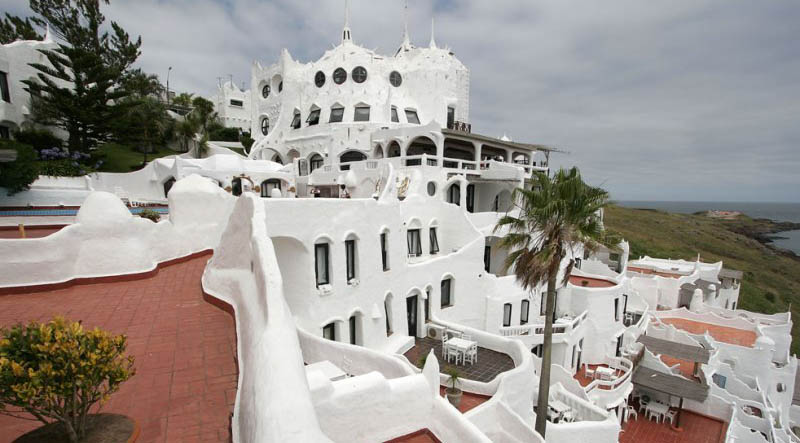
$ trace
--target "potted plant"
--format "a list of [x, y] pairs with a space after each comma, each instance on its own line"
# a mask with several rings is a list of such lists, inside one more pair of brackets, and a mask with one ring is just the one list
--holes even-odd
[[453, 367], [449, 367], [446, 372], [449, 377], [448, 382], [450, 386], [446, 388], [445, 392], [448, 400], [454, 407], [458, 408], [463, 394], [462, 390], [458, 388], [458, 384], [460, 380], [460, 374], [459, 370]]

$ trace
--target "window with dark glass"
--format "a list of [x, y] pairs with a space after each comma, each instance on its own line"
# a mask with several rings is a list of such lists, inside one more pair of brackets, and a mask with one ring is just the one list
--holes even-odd
[[267, 117], [263, 117], [261, 121], [261, 131], [263, 135], [268, 135], [269, 131], [269, 120]]
[[10, 131], [8, 127], [6, 126], [1, 126], [0, 124], [0, 139], [10, 139]]
[[391, 314], [392, 310], [391, 309], [391, 298], [387, 297], [384, 302], [384, 306], [385, 324], [387, 337], [388, 336], [392, 335], [393, 331], [392, 332]]
[[11, 103], [10, 94], [8, 80], [8, 73], [0, 71], [0, 95], [3, 101]]
[[262, 97], [266, 99], [267, 98], [269, 97], [271, 90], [271, 88], [269, 84], [262, 86]]
[[615, 298], [614, 301], [614, 315], [615, 321], [619, 321], [619, 298]]
[[355, 315], [354, 315], [349, 318], [349, 332], [350, 344], [355, 345], [357, 344], [357, 320]]
[[355, 264], [356, 249], [355, 240], [345, 240], [346, 264], [346, 276], [348, 283], [353, 279], [356, 278], [356, 262]]
[[230, 105], [232, 106], [243, 107], [243, 101], [239, 100], [231, 99], [230, 101]]
[[422, 253], [420, 237], [420, 229], [411, 229], [407, 231], [408, 256], [420, 256]]
[[278, 179], [269, 179], [262, 182], [261, 187], [261, 197], [266, 198], [271, 198], [271, 194], [273, 189], [281, 190], [281, 181]]
[[506, 327], [511, 326], [512, 306], [513, 305], [509, 303], [505, 303], [507, 304], [504, 304], [503, 317], [503, 326]]
[[388, 254], [387, 233], [381, 233], [380, 236], [381, 251], [382, 263], [382, 268], [384, 272], [389, 270]]
[[329, 274], [329, 245], [325, 243], [315, 245], [315, 267], [316, 283], [317, 287], [330, 283]]
[[414, 110], [407, 109], [405, 112], [408, 123], [416, 124], [420, 124], [420, 120], [419, 120], [417, 112]]
[[460, 206], [460, 185], [457, 183], [455, 183], [449, 187], [448, 192], [448, 203], [454, 204]]
[[452, 286], [452, 279], [448, 278], [442, 280], [440, 285], [441, 293], [441, 308], [452, 306], [451, 292]]
[[310, 172], [312, 172], [317, 169], [323, 166], [324, 161], [321, 155], [317, 154], [315, 154], [310, 160]]
[[531, 353], [541, 358], [543, 354], [543, 346], [544, 345], [540, 344], [531, 349]]
[[335, 83], [340, 85], [341, 84], [345, 82], [347, 78], [347, 72], [342, 68], [338, 68], [334, 71], [333, 75], [333, 79]]
[[392, 71], [390, 75], [390, 81], [391, 85], [395, 87], [399, 87], [402, 83], [402, 77], [400, 73], [396, 71]]
[[486, 272], [490, 272], [491, 256], [491, 246], [487, 244], [484, 248], [484, 268]]
[[301, 115], [300, 111], [295, 111], [294, 114], [293, 119], [290, 126], [291, 128], [296, 129], [300, 128], [301, 124]]
[[336, 341], [335, 324], [333, 323], [329, 323], [323, 327], [323, 338], [328, 339], [326, 340]]
[[310, 113], [306, 121], [309, 126], [316, 125], [319, 123], [320, 115], [320, 109], [313, 109]]
[[354, 116], [354, 121], [359, 122], [365, 122], [370, 120], [370, 106], [356, 106]]
[[439, 252], [439, 248], [436, 229], [437, 228], [433, 227], [429, 229], [429, 233], [430, 253], [433, 255], [438, 253]]
[[367, 71], [364, 67], [360, 66], [354, 68], [351, 75], [354, 82], [359, 83], [363, 83], [367, 78]]
[[447, 125], [448, 129], [452, 129], [454, 128], [455, 118], [455, 108], [453, 107], [448, 107], [447, 110]]
[[331, 108], [329, 123], [342, 122], [343, 120], [344, 111], [344, 107], [335, 107]]
[[325, 74], [321, 71], [318, 71], [315, 75], [315, 79], [314, 79], [316, 87], [321, 87], [325, 84], [326, 78]]
[[523, 325], [528, 323], [530, 304], [529, 300], [522, 300], [521, 303], [520, 324]]
[[391, 106], [391, 121], [394, 122], [399, 122], [398, 111], [397, 113], [397, 108], [393, 106], [392, 108]]
[[283, 86], [283, 81], [281, 81], [278, 86], [278, 91], [279, 93], [282, 92]]

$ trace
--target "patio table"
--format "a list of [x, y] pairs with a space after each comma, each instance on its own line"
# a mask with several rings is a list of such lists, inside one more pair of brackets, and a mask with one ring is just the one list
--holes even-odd
[[651, 411], [656, 413], [659, 417], [659, 421], [663, 422], [664, 417], [667, 413], [669, 409], [668, 405], [658, 402], [653, 401], [646, 405], [646, 411]]
[[595, 369], [595, 373], [600, 379], [605, 380], [611, 380], [613, 377], [616, 371], [614, 369], [602, 366], [599, 366]]

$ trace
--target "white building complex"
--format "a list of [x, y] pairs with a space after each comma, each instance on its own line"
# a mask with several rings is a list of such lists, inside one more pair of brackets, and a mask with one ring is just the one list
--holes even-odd
[[220, 122], [224, 127], [237, 128], [245, 132], [250, 132], [251, 126], [251, 95], [249, 90], [245, 91], [238, 88], [231, 80], [220, 85], [212, 100]]
[[[764, 315], [737, 309], [742, 274], [716, 263], [629, 257], [627, 242], [617, 252], [575, 253], [576, 266], [556, 298], [549, 411], [535, 411], [542, 352], [546, 286], [526, 292], [502, 266], [507, 253], [497, 245], [506, 232], [494, 230], [499, 217], [514, 210], [512, 190], [529, 185], [533, 173], [549, 173], [548, 159], [554, 148], [472, 133], [469, 108], [470, 72], [448, 48], [412, 46], [407, 33], [395, 54], [379, 55], [356, 44], [346, 23], [339, 44], [313, 63], [296, 62], [285, 49], [273, 65], [253, 64], [250, 96], [227, 83], [221, 96], [247, 102], [254, 143], [247, 159], [218, 148], [217, 154], [201, 160], [173, 156], [156, 160], [140, 171], [126, 174], [99, 173], [76, 179], [40, 178], [31, 189], [0, 201], [5, 206], [80, 206], [75, 223], [41, 239], [0, 240], [0, 290], [61, 283], [81, 278], [146, 272], [160, 263], [206, 250], [214, 250], [202, 277], [203, 292], [235, 313], [238, 375], [231, 428], [233, 442], [399, 442], [414, 437], [443, 442], [543, 442], [533, 428], [537, 412], [548, 414], [547, 442], [657, 441], [650, 437], [663, 432], [675, 441], [799, 442], [791, 427], [800, 417], [792, 406], [797, 360], [790, 353], [792, 320], [789, 314]], [[124, 204], [168, 204], [169, 218], [154, 224], [130, 215]], [[441, 395], [451, 368], [458, 368], [463, 396], [458, 409]]]

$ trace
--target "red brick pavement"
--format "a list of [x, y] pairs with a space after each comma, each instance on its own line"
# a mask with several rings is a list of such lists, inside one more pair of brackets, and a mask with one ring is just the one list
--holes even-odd
[[677, 431], [671, 428], [669, 423], [657, 423], [646, 418], [644, 412], [640, 413], [638, 419], [632, 419], [623, 425], [619, 438], [619, 443], [719, 443], [724, 440], [727, 424], [720, 421], [684, 410], [681, 412], [680, 425], [683, 431]]
[[707, 332], [716, 340], [722, 342], [747, 347], [753, 347], [757, 337], [755, 332], [746, 330], [706, 323], [680, 318], [662, 318], [658, 320], [663, 323], [670, 324], [677, 328], [693, 334], [703, 334]]
[[[85, 325], [128, 335], [128, 352], [136, 358], [137, 375], [123, 385], [102, 410], [129, 415], [138, 421], [142, 432], [137, 442], [230, 441], [230, 421], [237, 388], [236, 341], [234, 320], [229, 314], [204, 301], [200, 279], [209, 255], [204, 255], [184, 262], [164, 267], [151, 277], [132, 281], [79, 285], [52, 291], [0, 296], [0, 327], [33, 320], [46, 321], [59, 314], [71, 320], [82, 320]], [[8, 442], [39, 425], [35, 422], [0, 416], [0, 442]]]

